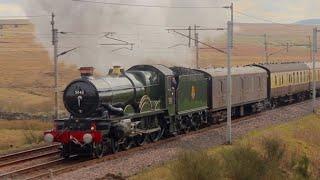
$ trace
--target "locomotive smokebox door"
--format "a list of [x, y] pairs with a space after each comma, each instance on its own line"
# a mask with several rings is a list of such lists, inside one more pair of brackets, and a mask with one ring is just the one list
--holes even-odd
[[175, 89], [177, 85], [177, 83], [174, 77], [172, 76], [167, 76], [166, 79], [166, 98], [167, 96], [166, 101], [166, 103], [169, 115], [174, 115], [175, 113]]

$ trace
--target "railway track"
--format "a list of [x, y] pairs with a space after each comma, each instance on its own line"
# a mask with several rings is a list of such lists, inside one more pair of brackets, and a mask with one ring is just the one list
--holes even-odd
[[15, 152], [17, 153], [12, 153], [0, 156], [0, 168], [7, 166], [24, 162], [40, 158], [47, 156], [59, 155], [60, 150], [58, 150], [59, 144], [52, 144], [54, 145], [50, 145], [32, 149], [23, 151]]
[[[0, 179], [3, 178], [10, 177], [27, 180], [40, 179], [46, 179], [67, 172], [92, 165], [93, 164], [99, 163], [116, 159], [124, 157], [137, 152], [141, 151], [145, 149], [150, 149], [155, 148], [162, 144], [177, 140], [178, 139], [183, 137], [201, 133], [205, 132], [209, 130], [220, 128], [226, 126], [226, 122], [210, 126], [200, 129], [197, 131], [192, 131], [186, 134], [182, 134], [169, 138], [161, 140], [157, 142], [147, 144], [143, 146], [139, 146], [128, 150], [119, 152], [115, 154], [108, 155], [100, 159], [92, 159], [77, 157], [72, 157], [71, 159], [65, 160], [62, 158], [57, 159], [53, 161], [48, 162], [35, 165], [30, 167], [17, 170], [0, 175]], [[248, 116], [244, 117], [233, 120], [233, 124], [253, 117], [260, 114], [255, 114]]]
[[[157, 142], [146, 144], [146, 145], [133, 148], [126, 151], [122, 151], [115, 154], [108, 155], [100, 159], [91, 159], [74, 156], [67, 160], [60, 158], [51, 161], [45, 162], [40, 163], [35, 165], [23, 168], [8, 172], [4, 174], [0, 174], [0, 179], [6, 178], [19, 179], [29, 180], [34, 179], [46, 179], [67, 172], [75, 170], [81, 168], [90, 166], [90, 165], [112, 160], [125, 157], [135, 153], [143, 150], [148, 149], [156, 148], [163, 144], [168, 143], [172, 141], [175, 141], [186, 136], [190, 136], [195, 134], [199, 134], [214, 129], [218, 129], [226, 126], [226, 122], [221, 122], [223, 123], [213, 125], [200, 129], [197, 131], [192, 131], [186, 134], [182, 134], [169, 138], [161, 140]], [[235, 119], [232, 121], [233, 125], [253, 118], [258, 117], [266, 113], [269, 113], [269, 110], [263, 112]], [[288, 105], [291, 106], [295, 106], [305, 102], [300, 102], [294, 104]], [[283, 106], [278, 108], [279, 110], [288, 106]]]
[[30, 166], [15, 170], [5, 173], [0, 175], [0, 179], [4, 179], [8, 178], [15, 179], [25, 179], [23, 180], [32, 179], [39, 179], [40, 177], [44, 177], [44, 175], [48, 175], [46, 176], [49, 177], [54, 168], [55, 169], [60, 168], [64, 166], [68, 167], [69, 166], [88, 160], [83, 158], [81, 159], [76, 156], [71, 156], [70, 159], [65, 159], [60, 157], [56, 159], [50, 161], [44, 162]]
[[0, 156], [0, 168], [16, 164], [21, 163], [32, 160], [48, 156], [51, 156], [58, 155], [60, 152], [59, 148], [58, 150], [59, 144], [53, 144], [55, 145], [50, 145], [33, 149], [22, 151], [14, 153], [6, 154], [7, 155]]
[[51, 160], [59, 158], [60, 150], [57, 148], [61, 145], [57, 144], [52, 144], [54, 145], [49, 145], [31, 149], [17, 152], [4, 155], [0, 156], [0, 179], [6, 178], [10, 178], [14, 177], [8, 175], [14, 175], [16, 170], [17, 173], [19, 170], [26, 169], [25, 167], [32, 167], [34, 163], [38, 163], [42, 161], [53, 161]]

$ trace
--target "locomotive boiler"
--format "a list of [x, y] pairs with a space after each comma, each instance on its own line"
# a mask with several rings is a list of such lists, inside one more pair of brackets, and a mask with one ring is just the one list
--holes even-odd
[[69, 84], [64, 91], [63, 100], [66, 109], [75, 117], [95, 117], [108, 116], [120, 114], [123, 114], [126, 107], [132, 107], [134, 111], [139, 111], [137, 105], [138, 103], [144, 95], [148, 95], [150, 83], [149, 77], [152, 76], [150, 72], [140, 72], [140, 75], [133, 72], [125, 73], [118, 65], [110, 71], [108, 76], [100, 78], [93, 78], [93, 68], [88, 67], [80, 68], [81, 74], [81, 78], [74, 81]]

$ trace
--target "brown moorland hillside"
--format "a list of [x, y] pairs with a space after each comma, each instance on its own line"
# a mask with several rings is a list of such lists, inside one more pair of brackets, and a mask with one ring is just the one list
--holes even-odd
[[[0, 75], [1, 79], [0, 84], [0, 112], [14, 112], [37, 113], [43, 113], [50, 114], [52, 110], [53, 96], [53, 65], [48, 52], [35, 38], [33, 25], [28, 22], [24, 25], [12, 26], [3, 26], [0, 30]], [[61, 90], [64, 85], [73, 78], [79, 76], [75, 66], [59, 64], [59, 78]], [[50, 36], [47, 36], [48, 40], [50, 43]]]
[[[264, 35], [266, 32], [267, 36], [269, 53], [277, 53], [269, 57], [269, 62], [294, 61], [309, 61], [310, 59], [309, 36], [312, 35], [312, 30], [313, 26], [299, 25], [268, 24], [236, 23], [234, 29], [234, 45], [232, 61], [234, 65], [245, 65], [251, 63], [256, 63], [265, 62]], [[200, 67], [217, 66], [226, 66], [226, 55], [220, 53], [210, 49], [203, 49], [200, 53]], [[208, 40], [207, 42], [226, 51], [226, 33], [214, 40]], [[286, 45], [287, 41], [290, 44], [301, 45], [306, 45], [308, 46], [289, 46], [289, 52], [286, 51]], [[277, 52], [282, 49], [285, 49], [279, 52]]]

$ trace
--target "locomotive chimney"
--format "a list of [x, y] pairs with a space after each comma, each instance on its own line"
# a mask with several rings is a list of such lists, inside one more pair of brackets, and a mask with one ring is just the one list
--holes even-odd
[[124, 69], [120, 66], [112, 66], [114, 67], [110, 69], [108, 74], [114, 76], [119, 76], [123, 74], [124, 74]]
[[88, 77], [93, 76], [94, 68], [92, 67], [80, 67], [79, 69], [81, 77]]

